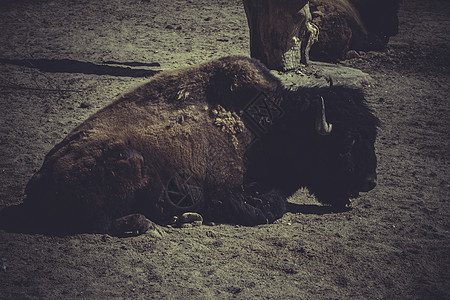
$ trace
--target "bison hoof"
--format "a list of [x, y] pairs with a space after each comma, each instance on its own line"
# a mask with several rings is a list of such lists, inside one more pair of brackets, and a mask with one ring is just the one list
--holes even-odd
[[156, 226], [153, 222], [147, 219], [144, 215], [140, 214], [132, 214], [114, 220], [111, 227], [111, 233], [118, 236], [133, 236], [142, 234], [148, 231], [158, 233], [160, 237], [161, 235]]
[[173, 218], [172, 225], [175, 226], [180, 227], [184, 227], [199, 226], [203, 224], [203, 218], [200, 214], [191, 212], [188, 212], [184, 213], [180, 216], [176, 216]]

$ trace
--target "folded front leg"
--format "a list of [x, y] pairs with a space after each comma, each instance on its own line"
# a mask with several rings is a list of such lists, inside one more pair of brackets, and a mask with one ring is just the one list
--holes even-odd
[[203, 214], [205, 219], [220, 222], [244, 225], [249, 226], [271, 223], [282, 216], [286, 212], [285, 197], [281, 192], [274, 190], [261, 194], [254, 192], [248, 192], [241, 190], [225, 191], [218, 197], [210, 202]]

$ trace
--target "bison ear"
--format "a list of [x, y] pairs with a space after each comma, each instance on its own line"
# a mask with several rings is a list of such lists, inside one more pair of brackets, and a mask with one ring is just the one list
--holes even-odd
[[319, 109], [316, 117], [315, 126], [317, 132], [321, 135], [327, 135], [331, 134], [332, 128], [332, 124], [327, 122], [326, 119], [325, 106], [323, 97], [321, 95], [320, 99], [321, 97], [320, 109]]

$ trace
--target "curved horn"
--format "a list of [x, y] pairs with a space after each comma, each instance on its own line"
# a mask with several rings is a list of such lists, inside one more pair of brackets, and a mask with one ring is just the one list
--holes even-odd
[[316, 131], [321, 135], [328, 135], [331, 133], [332, 129], [332, 124], [327, 122], [326, 119], [325, 109], [324, 100], [322, 96], [321, 97], [321, 111], [317, 117], [316, 120]]

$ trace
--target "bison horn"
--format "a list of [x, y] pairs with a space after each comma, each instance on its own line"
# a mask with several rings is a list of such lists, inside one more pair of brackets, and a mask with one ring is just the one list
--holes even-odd
[[316, 128], [317, 132], [321, 135], [328, 135], [331, 133], [332, 129], [332, 124], [327, 122], [326, 119], [325, 109], [324, 100], [322, 96], [321, 99], [321, 110], [316, 120]]

